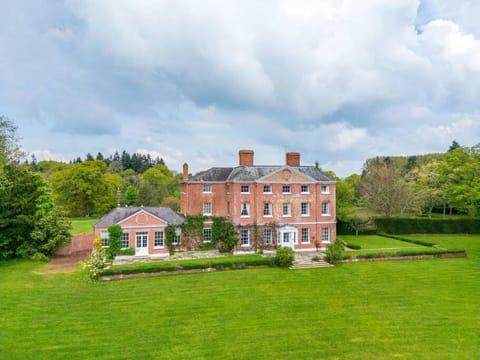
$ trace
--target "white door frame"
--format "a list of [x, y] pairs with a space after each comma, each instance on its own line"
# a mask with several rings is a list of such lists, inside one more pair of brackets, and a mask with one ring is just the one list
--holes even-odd
[[289, 247], [293, 249], [295, 248], [295, 244], [299, 243], [298, 242], [298, 230], [296, 227], [287, 225], [282, 227], [278, 229], [278, 235], [277, 239], [278, 241], [278, 245], [281, 247]]
[[148, 232], [136, 232], [135, 235], [135, 256], [141, 256], [148, 255]]

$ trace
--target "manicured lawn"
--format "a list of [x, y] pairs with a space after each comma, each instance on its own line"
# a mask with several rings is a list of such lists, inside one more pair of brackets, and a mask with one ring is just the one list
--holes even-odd
[[91, 217], [87, 218], [84, 217], [80, 218], [73, 218], [71, 219], [72, 225], [72, 229], [71, 234], [74, 235], [90, 234], [93, 233], [93, 225], [100, 219], [97, 217]]
[[388, 249], [390, 248], [399, 249], [407, 247], [408, 248], [424, 248], [423, 246], [411, 243], [389, 238], [379, 236], [375, 235], [369, 235], [361, 236], [357, 237], [353, 235], [339, 235], [338, 237], [350, 244], [359, 245], [363, 249]]
[[128, 359], [132, 358], [191, 359], [473, 359], [480, 358], [480, 236], [436, 237], [435, 242], [444, 247], [466, 248], [468, 258], [341, 264], [331, 268], [296, 270], [273, 268], [229, 271], [92, 283], [80, 272], [65, 274], [41, 274], [37, 272], [43, 265], [29, 262], [11, 262], [0, 264], [0, 354], [3, 359]]

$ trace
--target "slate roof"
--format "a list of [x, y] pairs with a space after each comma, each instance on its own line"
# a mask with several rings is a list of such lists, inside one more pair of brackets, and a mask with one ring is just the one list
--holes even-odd
[[171, 209], [167, 207], [117, 207], [110, 212], [99, 220], [93, 227], [106, 227], [113, 224], [116, 224], [125, 219], [143, 210], [165, 221], [169, 224], [176, 225], [180, 224], [184, 222], [184, 218]]
[[211, 168], [194, 176], [187, 181], [192, 182], [252, 182], [286, 167], [290, 168], [304, 175], [312, 178], [317, 181], [328, 182], [333, 182], [333, 180], [325, 175], [321, 170], [321, 169], [314, 166], [301, 166], [297, 167], [285, 166], [239, 166], [235, 167], [221, 168], [217, 167]]

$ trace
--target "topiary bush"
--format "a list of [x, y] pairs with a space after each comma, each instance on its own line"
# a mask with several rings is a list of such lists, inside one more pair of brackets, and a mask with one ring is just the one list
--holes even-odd
[[285, 267], [290, 267], [293, 263], [295, 258], [294, 251], [290, 248], [285, 247], [281, 247], [277, 249], [273, 262], [276, 266]]

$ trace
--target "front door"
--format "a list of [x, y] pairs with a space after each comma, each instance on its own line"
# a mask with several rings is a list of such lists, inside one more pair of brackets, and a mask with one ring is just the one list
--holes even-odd
[[297, 244], [297, 239], [298, 229], [292, 226], [287, 225], [280, 228], [278, 234], [278, 238], [277, 236], [279, 246], [284, 247], [288, 247], [294, 249], [295, 249], [295, 245]]
[[147, 255], [148, 253], [148, 232], [139, 232], [137, 233], [136, 234], [136, 249], [135, 254], [136, 256], [140, 256]]
[[282, 245], [282, 247], [288, 247], [293, 248], [292, 233], [290, 232], [283, 232]]

